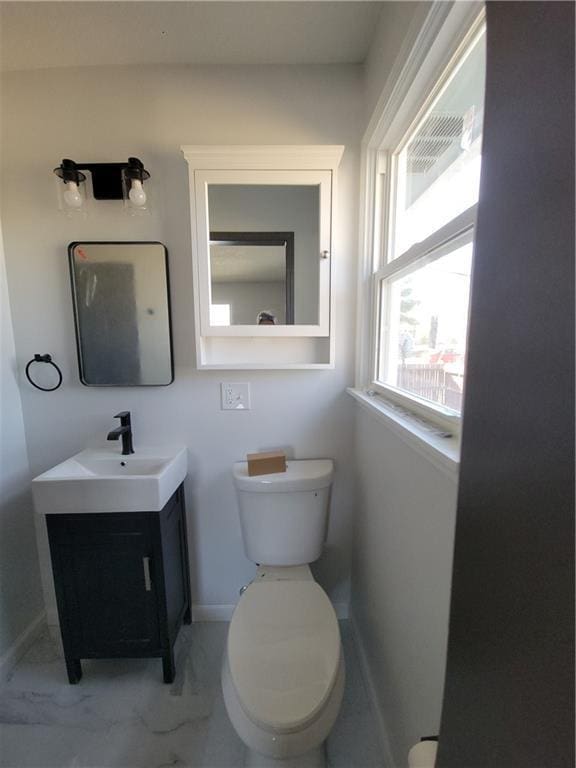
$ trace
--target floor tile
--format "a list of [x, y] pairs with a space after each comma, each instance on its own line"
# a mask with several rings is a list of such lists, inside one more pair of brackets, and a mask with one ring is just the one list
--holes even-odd
[[[176, 646], [177, 672], [174, 684], [163, 685], [161, 660], [141, 659], [90, 660], [82, 662], [83, 678], [77, 687], [68, 684], [59, 641], [46, 630], [19, 663], [0, 690], [0, 768], [243, 768], [245, 749], [228, 720], [220, 686], [220, 671], [228, 627], [227, 623], [198, 623], [182, 629]], [[340, 622], [347, 669], [346, 689], [342, 710], [326, 745], [328, 768], [382, 768], [371, 707], [364, 687], [348, 622]]]

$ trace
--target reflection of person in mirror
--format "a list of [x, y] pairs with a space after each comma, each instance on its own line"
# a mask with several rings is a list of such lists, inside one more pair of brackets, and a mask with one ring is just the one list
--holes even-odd
[[266, 311], [260, 311], [257, 317], [257, 325], [276, 325], [276, 319], [273, 313]]

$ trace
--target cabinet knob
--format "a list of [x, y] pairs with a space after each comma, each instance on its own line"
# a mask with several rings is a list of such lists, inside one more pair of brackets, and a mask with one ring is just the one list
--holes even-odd
[[328, 250], [323, 250], [320, 255], [322, 259], [326, 259], [329, 257], [330, 253]]

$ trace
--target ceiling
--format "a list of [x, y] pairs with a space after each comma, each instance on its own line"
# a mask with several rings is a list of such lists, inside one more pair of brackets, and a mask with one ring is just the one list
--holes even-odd
[[27, 70], [73, 66], [160, 64], [326, 64], [361, 63], [366, 57], [383, 2], [142, 2], [0, 2], [0, 67], [4, 70]]

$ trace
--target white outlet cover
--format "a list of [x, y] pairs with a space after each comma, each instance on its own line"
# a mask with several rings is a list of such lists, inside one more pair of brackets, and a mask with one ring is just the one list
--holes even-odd
[[221, 382], [221, 410], [250, 410], [251, 406], [250, 399], [250, 383], [246, 382]]

